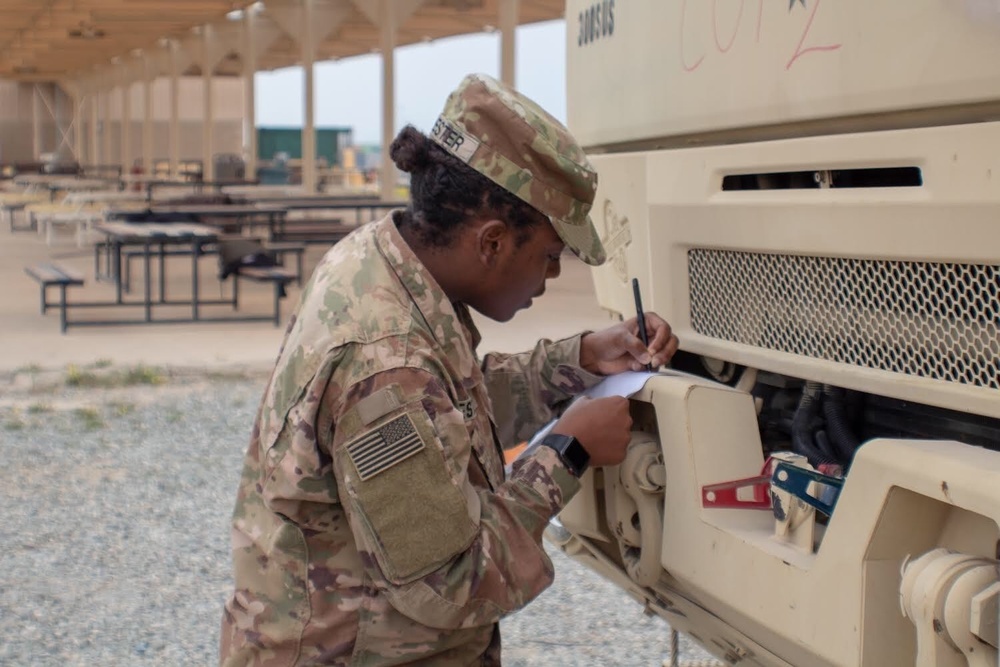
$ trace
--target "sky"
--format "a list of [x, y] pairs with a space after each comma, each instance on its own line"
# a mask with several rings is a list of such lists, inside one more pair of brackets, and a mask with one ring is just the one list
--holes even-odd
[[[398, 48], [395, 57], [396, 132], [408, 123], [425, 133], [430, 129], [441, 110], [448, 95], [466, 74], [479, 71], [499, 78], [500, 60], [500, 35], [496, 33], [462, 36]], [[376, 144], [381, 142], [381, 58], [377, 55], [366, 55], [339, 61], [317, 63], [315, 67], [315, 122], [317, 127], [353, 127], [356, 144]], [[517, 29], [515, 73], [517, 88], [563, 122], [566, 114], [565, 83], [565, 21], [559, 20], [522, 26]], [[293, 67], [256, 74], [256, 110], [258, 127], [301, 127], [304, 120], [302, 68]]]

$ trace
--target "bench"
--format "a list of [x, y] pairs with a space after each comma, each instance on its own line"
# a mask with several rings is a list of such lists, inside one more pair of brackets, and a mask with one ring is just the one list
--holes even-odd
[[[69, 286], [82, 286], [84, 282], [83, 277], [74, 271], [53, 263], [44, 263], [33, 266], [26, 267], [24, 271], [41, 285], [40, 311], [44, 315], [49, 307], [59, 306], [61, 331], [65, 332], [68, 326], [67, 317], [67, 308], [66, 291]], [[47, 298], [48, 288], [55, 285], [60, 288], [60, 298], [58, 303], [50, 303]]]
[[[264, 242], [263, 250], [273, 252], [278, 262], [284, 266], [284, 255], [295, 255], [295, 282], [301, 287], [304, 278], [303, 269], [305, 245], [300, 243], [270, 243]], [[146, 254], [144, 249], [135, 248], [126, 250], [122, 254], [122, 283], [124, 291], [129, 291], [131, 279], [131, 259], [142, 259]], [[191, 257], [191, 249], [187, 247], [171, 247], [149, 252], [151, 258], [182, 256]], [[218, 247], [214, 244], [208, 244], [202, 248], [202, 255], [212, 255], [218, 253]]]
[[238, 300], [239, 280], [243, 278], [253, 280], [257, 282], [269, 282], [273, 284], [274, 292], [274, 302], [273, 321], [275, 326], [280, 326], [280, 299], [286, 295], [285, 287], [298, 279], [297, 273], [280, 266], [268, 267], [246, 266], [239, 266], [233, 274], [233, 304], [235, 309]]

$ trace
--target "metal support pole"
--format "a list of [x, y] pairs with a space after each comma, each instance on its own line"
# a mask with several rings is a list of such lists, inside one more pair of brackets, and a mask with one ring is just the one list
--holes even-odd
[[180, 177], [180, 147], [179, 114], [179, 100], [180, 96], [179, 87], [180, 68], [179, 57], [179, 45], [172, 41], [170, 51], [171, 64], [170, 77], [170, 111], [169, 134], [170, 174], [175, 177]]
[[381, 28], [381, 38], [380, 43], [383, 66], [382, 79], [383, 96], [382, 141], [382, 161], [380, 173], [380, 195], [382, 200], [387, 201], [395, 198], [396, 169], [389, 155], [389, 148], [395, 136], [394, 97], [394, 55], [396, 26], [395, 26], [395, 4], [390, 0], [381, 0], [380, 10]]
[[244, 72], [244, 144], [246, 155], [246, 178], [251, 180], [256, 179], [258, 155], [255, 100], [255, 75], [257, 68], [257, 53], [255, 41], [256, 35], [256, 13], [248, 8], [244, 12], [244, 18], [245, 40], [243, 58]]
[[102, 157], [100, 151], [98, 132], [99, 118], [99, 106], [101, 98], [101, 94], [96, 82], [91, 87], [88, 101], [89, 121], [90, 147], [89, 161], [95, 165], [102, 164]]
[[121, 89], [122, 108], [121, 121], [121, 149], [120, 153], [123, 170], [127, 172], [130, 170], [133, 158], [132, 154], [131, 137], [131, 83], [126, 73], [123, 77]]
[[303, 0], [302, 24], [302, 37], [301, 41], [304, 78], [304, 122], [302, 134], [302, 185], [306, 194], [315, 193], [317, 188], [316, 154], [316, 146], [314, 85], [315, 29], [313, 25], [313, 14], [314, 4], [313, 0]]
[[202, 143], [203, 181], [214, 181], [213, 149], [214, 111], [212, 96], [212, 73], [214, 66], [214, 49], [213, 30], [211, 26], [207, 25], [203, 27], [203, 51], [202, 64], [203, 98], [204, 103], [202, 121], [203, 139]]
[[74, 157], [77, 163], [82, 166], [85, 162], [84, 149], [85, 143], [84, 138], [84, 104], [85, 98], [82, 86], [78, 83], [74, 88], [73, 105], [73, 133], [74, 145], [73, 147]]
[[40, 160], [43, 150], [40, 91], [37, 84], [32, 85], [32, 109], [33, 131], [33, 159]]
[[144, 104], [142, 151], [143, 170], [145, 174], [149, 175], [153, 173], [153, 154], [154, 150], [153, 143], [153, 98], [152, 81], [153, 75], [148, 58], [144, 64], [143, 88]]
[[107, 164], [113, 163], [112, 152], [112, 131], [111, 112], [113, 87], [109, 82], [102, 96], [103, 108], [102, 117], [103, 115], [102, 138], [103, 145], [102, 158]]
[[501, 81], [512, 87], [516, 84], [515, 64], [516, 60], [516, 28], [518, 24], [520, 0], [499, 0], [499, 22], [501, 34]]

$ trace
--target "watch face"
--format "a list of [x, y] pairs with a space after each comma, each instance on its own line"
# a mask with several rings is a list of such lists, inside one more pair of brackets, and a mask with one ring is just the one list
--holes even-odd
[[589, 461], [589, 455], [581, 444], [574, 438], [568, 444], [565, 451], [565, 455], [572, 463], [574, 468], [581, 472], [585, 469]]
[[569, 469], [571, 473], [578, 477], [584, 472], [589, 461], [589, 455], [581, 444], [574, 437], [560, 434], [552, 434], [545, 437], [542, 442], [556, 451], [564, 465]]

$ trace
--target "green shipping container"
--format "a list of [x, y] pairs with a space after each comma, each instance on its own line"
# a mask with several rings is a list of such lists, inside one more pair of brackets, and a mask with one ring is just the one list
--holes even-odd
[[[302, 158], [301, 128], [273, 128], [257, 127], [258, 158], [262, 160], [272, 160], [276, 153], [287, 153], [290, 158], [298, 159]], [[329, 166], [340, 164], [341, 149], [352, 144], [352, 128], [316, 128], [316, 152], [317, 158], [325, 158]]]

